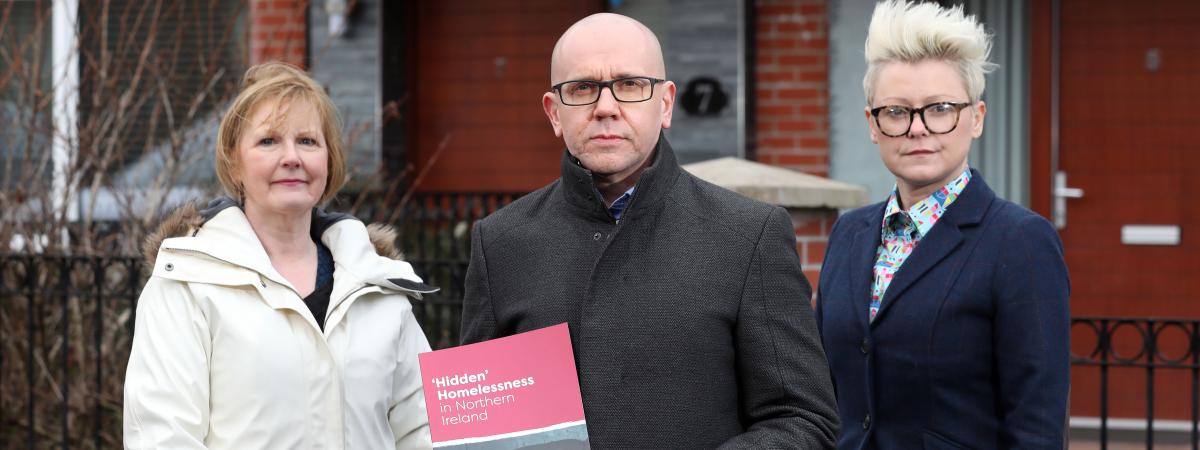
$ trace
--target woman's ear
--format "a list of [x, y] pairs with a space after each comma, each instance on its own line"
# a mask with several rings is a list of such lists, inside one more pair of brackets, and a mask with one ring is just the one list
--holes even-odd
[[879, 140], [875, 126], [869, 106], [864, 106], [864, 115], [868, 124], [869, 136], [873, 144], [878, 144]]
[[979, 100], [975, 108], [972, 108], [975, 119], [972, 125], [972, 138], [979, 138], [983, 132], [984, 124], [984, 119], [986, 115], [986, 105], [984, 101]]

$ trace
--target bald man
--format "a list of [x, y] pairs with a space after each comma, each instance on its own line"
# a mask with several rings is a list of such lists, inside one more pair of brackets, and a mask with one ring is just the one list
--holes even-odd
[[473, 343], [566, 322], [570, 329], [590, 439], [593, 448], [832, 448], [838, 428], [833, 391], [809, 302], [811, 288], [800, 269], [792, 223], [786, 211], [739, 195], [696, 178], [680, 168], [662, 130], [670, 127], [677, 86], [667, 79], [659, 42], [651, 31], [633, 19], [613, 14], [595, 14], [576, 23], [565, 32], [553, 50], [550, 89], [541, 100], [554, 133], [565, 141], [561, 178], [478, 222], [474, 228], [463, 313], [463, 343]]

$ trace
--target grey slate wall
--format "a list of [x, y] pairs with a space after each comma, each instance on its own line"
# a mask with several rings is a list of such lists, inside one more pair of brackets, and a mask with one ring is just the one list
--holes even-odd
[[867, 187], [870, 202], [886, 200], [895, 182], [894, 178], [881, 161], [877, 146], [871, 142], [869, 135], [869, 125], [863, 113], [866, 102], [862, 81], [866, 68], [864, 45], [870, 18], [875, 6], [873, 1], [829, 1], [828, 6], [829, 15], [830, 71], [829, 78], [830, 100], [830, 178], [836, 180]]
[[380, 164], [380, 125], [379, 121], [381, 74], [380, 64], [381, 0], [357, 0], [355, 9], [350, 16], [347, 34], [340, 37], [329, 37], [329, 20], [324, 8], [325, 1], [317, 0], [309, 3], [309, 35], [310, 71], [314, 78], [325, 87], [342, 114], [346, 141], [350, 144], [347, 161], [352, 177], [351, 184], [375, 172]]
[[[743, 23], [742, 0], [639, 0], [611, 2], [613, 12], [636, 18], [654, 31], [662, 43], [668, 78], [678, 85], [672, 126], [666, 133], [682, 164], [727, 156], [744, 157], [742, 118], [744, 84], [741, 73], [744, 56], [742, 49]], [[729, 104], [717, 116], [692, 116], [685, 111], [680, 102], [689, 81], [698, 76], [707, 76], [716, 78], [729, 98]]]

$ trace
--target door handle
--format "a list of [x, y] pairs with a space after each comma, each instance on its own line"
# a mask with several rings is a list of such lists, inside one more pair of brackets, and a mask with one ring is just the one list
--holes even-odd
[[1079, 188], [1069, 187], [1067, 184], [1067, 174], [1063, 171], [1059, 171], [1055, 173], [1054, 182], [1054, 186], [1052, 194], [1054, 200], [1053, 211], [1054, 224], [1057, 229], [1062, 229], [1066, 227], [1067, 205], [1066, 199], [1076, 199], [1084, 197], [1084, 191]]

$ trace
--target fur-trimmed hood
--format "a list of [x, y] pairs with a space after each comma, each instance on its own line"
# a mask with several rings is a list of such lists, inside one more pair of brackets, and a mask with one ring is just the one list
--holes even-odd
[[[194, 236], [207, 221], [226, 208], [239, 206], [236, 201], [228, 197], [221, 197], [210, 201], [203, 209], [195, 202], [186, 203], [167, 215], [160, 223], [156, 231], [146, 237], [142, 246], [142, 251], [147, 268], [153, 268], [163, 240], [174, 237]], [[396, 242], [398, 234], [394, 227], [383, 224], [369, 224], [367, 227], [368, 235], [378, 254], [391, 259], [402, 259], [403, 255]], [[338, 221], [347, 219], [356, 220], [352, 216], [342, 213], [330, 213], [316, 207], [313, 212], [312, 232], [317, 238], [331, 225]]]
[[[202, 208], [194, 203], [181, 207], [168, 216], [153, 234], [146, 239], [143, 248], [146, 263], [153, 275], [182, 280], [221, 283], [222, 279], [214, 274], [233, 268], [247, 269], [266, 279], [285, 285], [289, 284], [275, 269], [237, 202], [227, 197], [215, 199]], [[407, 262], [399, 260], [400, 253], [395, 244], [397, 233], [392, 227], [381, 225], [366, 226], [349, 214], [331, 213], [317, 207], [313, 210], [311, 232], [314, 240], [324, 243], [331, 250], [335, 265], [335, 291], [353, 288], [349, 285], [339, 285], [338, 279], [355, 280], [352, 284], [375, 285], [387, 290], [403, 291], [418, 299], [423, 294], [437, 292], [438, 288], [424, 284]], [[195, 260], [198, 253], [206, 256], [202, 261]], [[163, 252], [171, 252], [171, 258], [164, 257]], [[189, 264], [179, 264], [186, 259], [190, 259]]]

